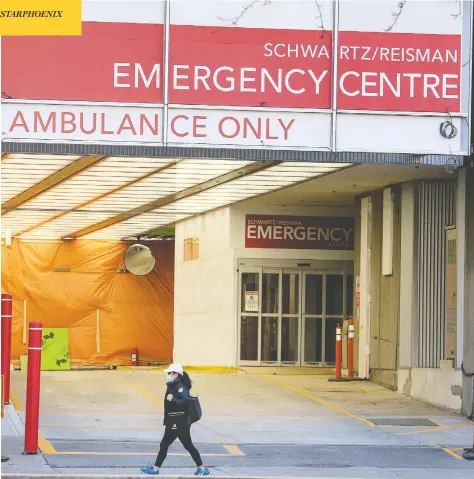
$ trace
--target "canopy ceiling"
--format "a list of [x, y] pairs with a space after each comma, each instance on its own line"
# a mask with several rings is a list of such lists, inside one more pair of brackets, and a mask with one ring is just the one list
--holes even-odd
[[79, 156], [26, 154], [7, 153], [2, 156], [1, 167], [2, 237], [6, 234], [25, 239], [59, 239], [64, 238], [121, 240], [149, 234], [157, 228], [170, 226], [179, 221], [219, 208], [340, 170], [352, 165], [348, 163], [324, 163], [203, 159], [117, 157], [94, 155]]

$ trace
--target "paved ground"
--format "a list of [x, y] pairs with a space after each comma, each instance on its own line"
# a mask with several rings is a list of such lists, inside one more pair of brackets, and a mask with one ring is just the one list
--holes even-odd
[[[463, 418], [428, 406], [368, 382], [358, 383], [329, 383], [326, 376], [291, 376], [193, 373], [193, 393], [199, 394], [203, 408], [203, 419], [193, 427], [193, 438], [214, 476], [287, 476], [355, 478], [428, 478], [473, 479], [474, 464], [461, 458], [462, 448], [471, 445], [474, 432], [474, 424]], [[61, 474], [99, 474], [132, 475], [143, 465], [154, 461], [162, 431], [162, 400], [164, 392], [164, 373], [157, 371], [77, 371], [43, 374], [40, 425], [40, 444], [45, 458], [20, 456], [22, 425], [24, 419], [25, 375], [16, 371], [12, 377], [13, 399], [20, 418], [10, 408], [2, 426], [2, 445], [11, 455], [11, 461], [2, 466], [2, 474], [26, 472]], [[162, 473], [177, 475], [193, 473], [193, 462], [178, 443], [172, 448]]]

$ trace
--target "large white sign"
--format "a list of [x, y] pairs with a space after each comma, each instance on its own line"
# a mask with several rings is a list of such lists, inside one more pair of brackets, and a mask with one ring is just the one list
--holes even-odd
[[[5, 139], [9, 140], [91, 142], [98, 143], [124, 143], [163, 144], [163, 107], [159, 105], [134, 106], [122, 105], [66, 104], [4, 102], [2, 110], [2, 117]], [[223, 110], [170, 108], [167, 125], [168, 141], [169, 145], [244, 146], [258, 148], [272, 147], [302, 149], [329, 149], [331, 118], [330, 114], [315, 115], [307, 112], [256, 110]]]
[[[7, 100], [2, 103], [2, 117], [3, 139], [7, 141], [47, 141], [81, 143], [164, 145], [164, 129], [167, 129], [167, 145], [218, 147], [244, 147], [260, 149], [284, 149], [329, 151], [331, 147], [331, 132], [332, 118], [330, 113], [313, 113], [301, 111], [250, 109], [169, 108], [167, 124], [164, 124], [163, 105], [145, 105], [141, 106], [69, 103], [54, 104], [41, 102], [11, 102]], [[447, 120], [438, 116], [424, 117], [396, 115], [342, 114], [338, 115], [336, 151], [363, 151], [430, 154], [463, 154], [464, 148], [461, 133], [450, 139], [440, 135], [440, 125]], [[456, 117], [449, 119], [459, 133], [463, 127], [464, 119]]]
[[85, 0], [82, 37], [7, 37], [2, 40], [3, 133], [6, 140], [152, 144], [245, 148], [263, 148], [429, 154], [469, 154], [472, 2], [409, 0], [403, 2], [373, 1], [286, 0], [248, 2], [244, 0], [174, 0], [169, 3], [169, 16], [163, 0]]
[[9, 103], [5, 102], [2, 106], [2, 123], [5, 140], [23, 140], [38, 141], [51, 140], [55, 141], [120, 143], [124, 142], [139, 143], [163, 143], [163, 106], [148, 106], [144, 107], [126, 106], [97, 105], [33, 103]]
[[168, 126], [168, 143], [177, 144], [211, 145], [259, 147], [300, 148], [317, 149], [330, 147], [330, 138], [331, 118], [330, 114], [323, 114], [317, 115], [305, 112], [260, 110], [261, 111], [223, 110], [179, 109], [172, 108], [170, 112], [170, 120]]

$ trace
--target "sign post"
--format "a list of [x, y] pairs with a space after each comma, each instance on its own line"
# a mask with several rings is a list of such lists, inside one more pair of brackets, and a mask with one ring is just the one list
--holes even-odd
[[11, 349], [12, 321], [12, 294], [1, 294], [1, 331], [2, 335], [1, 342], [1, 373], [4, 380], [2, 394], [4, 404], [9, 404], [10, 400], [10, 371]]
[[[5, 411], [4, 410], [4, 377], [5, 376], [1, 375], [1, 417], [3, 420]], [[2, 455], [1, 458], [1, 462], [7, 462], [9, 459], [9, 457], [7, 456]]]
[[1, 375], [1, 417], [3, 420], [4, 416], [4, 394], [3, 396], [4, 388], [4, 377], [5, 376]]
[[29, 326], [28, 361], [27, 384], [26, 410], [25, 421], [25, 439], [24, 454], [38, 454], [39, 419], [40, 397], [41, 352], [42, 332], [42, 322], [31, 322]]

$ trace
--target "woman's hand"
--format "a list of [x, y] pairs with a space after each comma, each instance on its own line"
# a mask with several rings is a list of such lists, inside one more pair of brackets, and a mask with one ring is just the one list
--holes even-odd
[[167, 400], [170, 401], [173, 399], [173, 395], [172, 394], [168, 394], [167, 396]]

